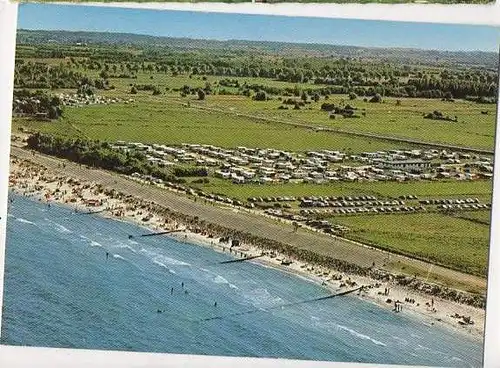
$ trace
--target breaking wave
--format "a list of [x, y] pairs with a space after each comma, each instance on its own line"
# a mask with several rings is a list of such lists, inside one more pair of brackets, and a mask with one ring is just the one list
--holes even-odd
[[368, 340], [377, 345], [384, 346], [386, 346], [386, 344], [370, 337], [370, 336], [365, 335], [358, 332], [347, 327], [340, 325], [338, 325], [338, 328], [341, 330], [348, 332], [352, 335], [361, 339]]
[[16, 221], [23, 223], [35, 225], [35, 223], [25, 219], [21, 218], [16, 218]]

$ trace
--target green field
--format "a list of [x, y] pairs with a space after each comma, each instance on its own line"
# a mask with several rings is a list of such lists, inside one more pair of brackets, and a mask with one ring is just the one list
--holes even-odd
[[457, 212], [456, 217], [457, 217], [470, 220], [473, 222], [478, 222], [484, 224], [491, 224], [491, 211], [466, 211], [458, 213]]
[[428, 213], [426, 214], [384, 215], [373, 215], [338, 217], [333, 217], [332, 222], [344, 225], [351, 229], [347, 236], [352, 239], [375, 245], [380, 248], [408, 255], [414, 255], [423, 259], [449, 266], [470, 273], [485, 275], [487, 269], [489, 234], [489, 226], [476, 224], [463, 219], [453, 218], [443, 214]]
[[[347, 95], [331, 95], [327, 101], [322, 96], [319, 102], [311, 101], [299, 110], [294, 110], [290, 105], [288, 110], [277, 110], [282, 104], [280, 98], [301, 99], [297, 97], [271, 96], [269, 101], [255, 101], [248, 97], [237, 95], [237, 88], [217, 86], [219, 81], [227, 78], [210, 75], [172, 75], [171, 73], [138, 71], [135, 78], [109, 78], [109, 83], [116, 89], [98, 92], [109, 97], [134, 97], [141, 105], [139, 110], [134, 114], [126, 109], [117, 111], [110, 107], [110, 113], [118, 118], [129, 119], [128, 123], [141, 122], [146, 118], [151, 126], [169, 124], [171, 119], [181, 117], [176, 105], [190, 101], [191, 108], [220, 109], [222, 113], [207, 115], [199, 110], [194, 113], [201, 117], [192, 121], [195, 126], [203, 118], [211, 129], [217, 129], [217, 124], [238, 124], [254, 120], [250, 118], [245, 119], [234, 115], [238, 113], [268, 119], [274, 119], [287, 123], [295, 123], [339, 129], [347, 132], [375, 134], [390, 137], [461, 146], [489, 150], [493, 150], [494, 140], [496, 109], [496, 104], [482, 104], [458, 99], [453, 102], [437, 99], [385, 97], [382, 103], [365, 102], [361, 96], [351, 101]], [[284, 88], [304, 90], [325, 88], [322, 84], [285, 82], [269, 78], [229, 77], [233, 80], [238, 80], [240, 84], [246, 83], [276, 88]], [[325, 102], [340, 105], [348, 104], [354, 107], [359, 118], [342, 118], [330, 119], [327, 113], [319, 108]], [[353, 147], [354, 152], [360, 146], [371, 143], [367, 140], [363, 140], [357, 145], [350, 139], [340, 136], [334, 139], [310, 137], [306, 134], [304, 147], [308, 145], [307, 140], [320, 141], [316, 148], [334, 144], [334, 148]], [[209, 82], [216, 93], [207, 95], [204, 101], [198, 101], [195, 96], [180, 97], [178, 92], [172, 91], [185, 85], [195, 88], [203, 88]], [[136, 96], [129, 93], [133, 84], [146, 85], [150, 84], [158, 87], [162, 94], [158, 96], [152, 96], [150, 91], [139, 91]], [[423, 116], [436, 110], [447, 116], [457, 117], [458, 122], [424, 119]], [[66, 114], [68, 120], [75, 124], [85, 124], [86, 115], [67, 109]], [[274, 124], [270, 131], [269, 147], [272, 143], [278, 148], [284, 148], [283, 144], [278, 146], [272, 138], [273, 133], [281, 135], [287, 128], [280, 129]], [[241, 141], [251, 142], [258, 141], [267, 144], [259, 137], [252, 137], [253, 133], [243, 131], [239, 134], [244, 136]], [[75, 69], [93, 78], [98, 77], [99, 70]], [[64, 59], [39, 59], [43, 62], [52, 65], [64, 64]], [[235, 94], [225, 95], [217, 94], [223, 89]], [[107, 138], [110, 128], [103, 128], [103, 137]], [[226, 140], [221, 140], [221, 145], [235, 146]], [[292, 139], [289, 134], [284, 133], [283, 141]], [[198, 125], [194, 130], [197, 137], [201, 132]], [[176, 134], [167, 129], [165, 135]], [[190, 124], [190, 119], [183, 119], [186, 124]], [[384, 147], [383, 143], [372, 146]], [[190, 136], [191, 132], [186, 132], [186, 138]], [[163, 114], [173, 117], [169, 120]], [[64, 92], [74, 93], [73, 89]], [[103, 116], [104, 124], [108, 119]], [[144, 139], [150, 139], [146, 134]], [[25, 59], [33, 61], [38, 59]], [[88, 135], [94, 137], [93, 133]]]
[[[306, 109], [298, 110], [277, 110], [281, 103], [278, 99], [264, 102], [255, 102], [245, 97], [233, 98], [229, 99], [225, 96], [210, 96], [202, 103], [196, 103], [203, 106], [220, 108], [232, 113], [238, 112], [282, 120], [293, 123], [300, 123], [340, 129], [352, 132], [372, 133], [390, 137], [415, 139], [422, 141], [457, 145], [461, 146], [492, 150], [494, 141], [496, 106], [479, 104], [466, 101], [445, 102], [440, 100], [418, 99], [402, 99], [400, 105], [396, 105], [397, 98], [386, 98], [382, 104], [365, 102], [360, 98], [353, 101], [342, 95], [317, 102], [311, 102]], [[347, 103], [361, 111], [365, 111], [367, 115], [352, 119], [340, 118], [330, 120], [327, 113], [320, 110], [320, 105], [325, 102], [339, 104]], [[422, 118], [426, 114], [436, 110], [440, 111], [445, 115], [458, 118], [458, 122], [439, 121]], [[482, 114], [485, 110], [489, 114]]]
[[210, 183], [202, 185], [193, 185], [207, 192], [224, 194], [229, 197], [245, 200], [249, 197], [284, 196], [341, 196], [372, 195], [380, 197], [398, 197], [402, 195], [416, 195], [420, 198], [446, 198], [477, 197], [484, 202], [491, 203], [492, 182], [487, 180], [470, 182], [460, 181], [418, 182], [397, 183], [393, 182], [380, 182], [370, 183], [364, 182], [352, 183], [342, 182], [331, 184], [307, 184], [301, 183], [297, 184], [291, 183], [279, 185], [233, 184], [229, 181], [210, 177]]
[[76, 127], [87, 138], [115, 141], [119, 140], [169, 144], [191, 143], [208, 144], [234, 148], [241, 145], [250, 147], [271, 148], [298, 151], [317, 149], [332, 149], [345, 150], [353, 153], [368, 150], [392, 149], [411, 146], [377, 139], [363, 138], [327, 132], [317, 132], [313, 130], [259, 122], [254, 119], [229, 115], [219, 112], [201, 111], [197, 109], [184, 107], [177, 103], [164, 103], [161, 97], [150, 97], [148, 102], [137, 98], [135, 103], [127, 105], [122, 104], [93, 106], [82, 108], [67, 108], [62, 119], [56, 122], [39, 122], [28, 119], [14, 119], [14, 128], [25, 127], [29, 129], [66, 135], [80, 134], [72, 127]]

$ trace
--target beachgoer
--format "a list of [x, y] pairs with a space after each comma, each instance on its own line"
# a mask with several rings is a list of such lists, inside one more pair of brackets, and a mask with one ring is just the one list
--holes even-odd
[[106, 252], [106, 259], [107, 261], [109, 257], [109, 253], [107, 252]]
[[171, 295], [173, 295], [173, 292], [174, 290], [172, 286], [171, 291]]
[[184, 288], [184, 282], [181, 282], [181, 287]]
[[217, 307], [217, 302], [214, 302], [214, 307]]

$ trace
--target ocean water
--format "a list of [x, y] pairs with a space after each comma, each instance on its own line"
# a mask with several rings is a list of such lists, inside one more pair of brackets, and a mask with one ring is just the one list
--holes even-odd
[[[262, 357], [437, 366], [481, 367], [482, 345], [477, 341], [438, 326], [429, 326], [402, 313], [396, 314], [352, 295], [280, 308], [287, 304], [329, 295], [328, 291], [317, 284], [275, 269], [248, 262], [220, 265], [220, 261], [231, 259], [230, 255], [162, 236], [128, 239], [129, 234], [138, 235], [147, 232], [144, 228], [94, 215], [75, 214], [67, 207], [45, 204], [18, 196], [11, 196], [15, 201], [9, 204], [1, 344], [16, 345], [238, 356]], [[214, 317], [222, 318], [202, 321]]]

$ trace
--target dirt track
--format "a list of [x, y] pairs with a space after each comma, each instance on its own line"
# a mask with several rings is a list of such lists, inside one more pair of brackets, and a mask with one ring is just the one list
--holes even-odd
[[[373, 261], [379, 268], [387, 259], [388, 253], [372, 248], [362, 246], [340, 238], [334, 238], [325, 234], [301, 230], [296, 233], [292, 232], [292, 226], [279, 223], [259, 215], [224, 207], [215, 206], [205, 204], [200, 200], [196, 202], [189, 198], [154, 186], [144, 185], [113, 173], [97, 169], [90, 169], [68, 161], [64, 169], [59, 165], [63, 160], [39, 154], [34, 155], [29, 151], [12, 145], [11, 154], [22, 159], [26, 159], [45, 166], [56, 174], [70, 176], [85, 181], [93, 181], [101, 184], [104, 188], [113, 189], [153, 202], [190, 216], [196, 216], [208, 222], [222, 225], [241, 231], [248, 232], [256, 236], [267, 238], [286, 243], [298, 248], [311, 250], [318, 254], [331, 256], [340, 260], [366, 267], [371, 266]], [[475, 288], [486, 289], [486, 280], [476, 276], [466, 274], [438, 266], [433, 266], [432, 272], [446, 279], [453, 280], [458, 280]], [[391, 262], [400, 262], [414, 268], [425, 270], [429, 269], [429, 264], [402, 256], [391, 254]]]

